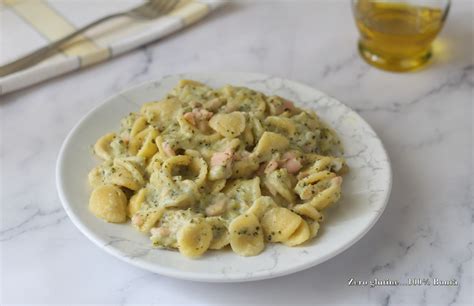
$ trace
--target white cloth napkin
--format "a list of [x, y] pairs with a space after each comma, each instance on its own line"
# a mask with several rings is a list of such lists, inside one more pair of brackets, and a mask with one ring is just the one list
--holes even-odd
[[[36, 65], [21, 71], [0, 78], [0, 95], [20, 89], [60, 75], [98, 63], [158, 39], [183, 28], [199, 20], [224, 2], [218, 0], [181, 0], [172, 12], [156, 19], [146, 21], [123, 17], [113, 19], [90, 30], [62, 48], [60, 53]], [[72, 32], [76, 29], [88, 23], [110, 14], [127, 10], [145, 2], [137, 0], [3, 0], [0, 4], [0, 64], [2, 65], [35, 50]]]

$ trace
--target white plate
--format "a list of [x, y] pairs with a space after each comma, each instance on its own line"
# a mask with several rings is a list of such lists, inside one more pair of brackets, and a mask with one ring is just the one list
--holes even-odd
[[[343, 104], [321, 92], [302, 84], [280, 78], [257, 74], [229, 73], [211, 74], [190, 74], [165, 77], [161, 80], [146, 83], [124, 91], [108, 99], [85, 116], [68, 135], [61, 149], [57, 164], [57, 188], [65, 210], [75, 225], [94, 243], [111, 254], [133, 265], [164, 275], [189, 280], [215, 282], [233, 282], [257, 280], [290, 274], [314, 266], [331, 258], [345, 250], [357, 241], [373, 226], [384, 210], [390, 193], [392, 178], [389, 160], [380, 140], [372, 129], [360, 116]], [[291, 248], [281, 245], [268, 245], [263, 253], [254, 257], [241, 257], [230, 251], [211, 251], [198, 260], [191, 260], [174, 251], [151, 248], [148, 237], [138, 232], [129, 224], [109, 224], [93, 216], [88, 210], [88, 199], [91, 191], [87, 184], [87, 174], [98, 162], [92, 155], [90, 147], [100, 135], [119, 129], [119, 120], [131, 111], [138, 111], [142, 103], [161, 99], [182, 78], [198, 80], [214, 87], [219, 87], [228, 84], [247, 87], [269, 94], [280, 95], [303, 107], [313, 109], [336, 130], [341, 137], [350, 171], [344, 178], [343, 195], [339, 203], [329, 210], [327, 217], [317, 238], [303, 246]]]

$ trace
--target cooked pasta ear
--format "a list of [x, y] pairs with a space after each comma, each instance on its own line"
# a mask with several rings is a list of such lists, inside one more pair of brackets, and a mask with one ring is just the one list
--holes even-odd
[[274, 242], [279, 242], [287, 240], [296, 230], [300, 225], [303, 219], [298, 215], [286, 208], [280, 207], [270, 209], [270, 210], [265, 213], [261, 221], [265, 236], [269, 241]]
[[147, 174], [150, 175], [155, 172], [157, 172], [161, 170], [161, 167], [164, 161], [164, 159], [161, 155], [161, 154], [157, 152], [152, 156], [147, 165], [146, 170]]
[[90, 171], [88, 175], [88, 181], [90, 186], [94, 188], [96, 188], [104, 184], [103, 180], [102, 169], [101, 171], [101, 166], [97, 166]]
[[150, 231], [162, 217], [164, 213], [164, 208], [160, 207], [153, 207], [149, 209], [141, 209], [132, 216], [132, 224], [140, 231], [144, 233], [149, 233]]
[[151, 158], [157, 151], [158, 150], [155, 142], [155, 138], [159, 135], [158, 134], [157, 130], [151, 128], [147, 130], [147, 131], [138, 147], [138, 150], [136, 155], [145, 159]]
[[207, 220], [206, 221], [211, 227], [213, 235], [212, 236], [212, 240], [210, 244], [209, 249], [221, 249], [226, 246], [230, 243], [230, 237], [226, 224], [226, 222], [222, 219], [218, 217], [209, 217], [205, 219]]
[[241, 112], [234, 112], [227, 114], [217, 114], [212, 117], [209, 121], [209, 126], [218, 133], [225, 137], [229, 138], [233, 138], [237, 137], [244, 131], [246, 122], [245, 115]]
[[316, 237], [318, 233], [320, 226], [319, 222], [315, 221], [308, 221], [308, 225], [310, 230], [310, 239]]
[[192, 223], [187, 223], [178, 231], [177, 236], [178, 250], [179, 248], [180, 253], [188, 257], [196, 257], [200, 256], [205, 252], [206, 252], [210, 245], [213, 237], [212, 227], [207, 223], [203, 221], [195, 221]]
[[130, 136], [128, 147], [128, 152], [129, 150], [130, 155], [136, 155], [138, 152], [143, 143], [145, 138], [150, 131], [154, 129], [150, 125], [148, 128], [141, 130], [136, 134], [134, 136]]
[[115, 159], [112, 167], [110, 176], [105, 180], [108, 182], [116, 185], [125, 187], [132, 190], [138, 190], [144, 186], [145, 182], [143, 177], [141, 173], [137, 168], [137, 166], [130, 161], [123, 159]]
[[322, 221], [323, 217], [323, 215], [313, 206], [309, 203], [305, 203], [303, 204], [299, 204], [293, 207], [292, 210], [302, 216], [304, 216], [316, 221]]
[[246, 178], [252, 175], [259, 167], [258, 163], [255, 162], [249, 158], [237, 161], [233, 163], [232, 172], [232, 177], [237, 178]]
[[243, 141], [249, 146], [253, 146], [255, 143], [255, 137], [252, 130], [252, 125], [250, 124], [246, 124], [246, 126], [242, 134]]
[[282, 168], [272, 172], [265, 177], [264, 182], [265, 185], [272, 194], [273, 195], [279, 195], [291, 204], [295, 203], [295, 195], [293, 191], [294, 181], [293, 183], [294, 178], [289, 175], [286, 169]]
[[174, 122], [181, 111], [181, 102], [177, 99], [171, 98], [158, 102], [154, 102], [146, 103], [141, 107], [140, 113], [144, 115], [148, 122], [165, 129], [167, 123]]
[[328, 207], [332, 204], [338, 201], [341, 195], [341, 191], [342, 177], [333, 177], [329, 182], [328, 188], [327, 188], [322, 191], [309, 202], [312, 206], [319, 210], [322, 210]]
[[309, 239], [311, 234], [310, 229], [306, 221], [302, 220], [300, 224], [293, 234], [290, 235], [290, 237], [282, 242], [284, 244], [288, 246], [294, 246], [299, 245], [303, 243]]
[[344, 159], [339, 157], [325, 156], [320, 155], [316, 154], [307, 154], [304, 158], [306, 163], [312, 163], [312, 165], [308, 168], [298, 174], [299, 179], [303, 178], [315, 173], [325, 171], [330, 171], [336, 173], [337, 175], [341, 175], [349, 169], [346, 164]]
[[263, 251], [264, 247], [264, 243], [263, 232], [261, 226], [257, 217], [252, 214], [244, 214], [237, 217], [231, 222], [229, 226], [230, 238], [230, 244], [234, 252], [242, 256], [253, 256], [257, 255]]
[[295, 133], [296, 129], [295, 125], [291, 119], [279, 116], [270, 116], [265, 119], [265, 124], [274, 127], [278, 130], [282, 131], [282, 132], [291, 136]]
[[131, 128], [130, 133], [130, 137], [134, 137], [146, 128], [147, 124], [146, 118], [142, 116], [139, 116], [134, 122]]
[[191, 164], [190, 162], [189, 168], [193, 173], [197, 173], [197, 175], [193, 182], [195, 182], [197, 187], [200, 187], [204, 185], [208, 171], [208, 167], [206, 161], [205, 163], [204, 159], [198, 156], [194, 156], [196, 157], [192, 157]]
[[274, 152], [286, 149], [289, 145], [289, 142], [287, 138], [280, 134], [271, 132], [264, 132], [257, 144], [254, 150], [254, 154], [261, 160], [268, 159]]
[[252, 205], [247, 211], [246, 213], [255, 215], [258, 219], [261, 219], [266, 212], [270, 209], [276, 207], [277, 207], [277, 205], [271, 197], [267, 196], [261, 196], [254, 201]]
[[142, 188], [135, 194], [130, 198], [128, 208], [128, 217], [132, 217], [135, 213], [139, 211], [142, 205], [145, 200], [147, 194], [147, 190], [146, 188]]
[[322, 171], [312, 174], [300, 180], [297, 184], [294, 190], [297, 192], [302, 200], [310, 200], [308, 203], [318, 210], [321, 210], [336, 202], [340, 197], [341, 191], [342, 177], [337, 176], [333, 172], [325, 171]]
[[209, 194], [216, 194], [222, 191], [226, 184], [226, 179], [221, 179], [219, 180], [211, 181], [207, 181], [206, 188]]
[[126, 215], [127, 199], [125, 195], [121, 189], [116, 186], [112, 185], [102, 185], [93, 190], [90, 199], [89, 204], [89, 208], [93, 214], [97, 217], [102, 219], [108, 222], [117, 223], [121, 223], [126, 221]]
[[265, 131], [265, 129], [259, 119], [260, 118], [252, 117], [249, 120], [249, 125], [251, 129], [252, 135], [253, 133], [254, 142], [257, 142], [261, 137]]
[[227, 196], [237, 199], [237, 200], [246, 204], [250, 206], [254, 203], [255, 200], [261, 196], [260, 181], [260, 177], [256, 177], [248, 180], [236, 180], [227, 186], [223, 191]]
[[182, 88], [188, 86], [206, 86], [203, 83], [192, 80], [184, 79], [179, 81], [177, 86], [178, 88]]
[[[196, 184], [196, 188], [202, 186], [205, 182], [208, 171], [207, 164], [202, 157], [195, 156], [183, 155], [179, 155], [168, 158], [163, 164], [162, 167], [162, 172], [170, 181], [174, 181], [178, 182], [187, 179], [192, 180]], [[178, 173], [176, 177], [173, 172], [179, 167], [186, 169], [186, 175], [191, 175], [188, 177], [182, 177], [183, 174]]]
[[313, 198], [320, 190], [326, 182], [336, 176], [334, 173], [327, 171], [321, 171], [310, 175], [298, 181], [294, 189], [298, 194], [302, 200], [307, 200]]
[[114, 157], [113, 156], [111, 145], [111, 142], [115, 139], [116, 135], [115, 133], [109, 133], [105, 135], [98, 139], [94, 146], [94, 151], [97, 156], [104, 160], [108, 160]]
[[162, 168], [163, 174], [169, 178], [170, 179], [172, 179], [173, 175], [173, 170], [178, 167], [181, 166], [189, 166], [193, 157], [186, 155], [177, 155], [179, 156], [175, 156], [171, 157], [164, 162]]

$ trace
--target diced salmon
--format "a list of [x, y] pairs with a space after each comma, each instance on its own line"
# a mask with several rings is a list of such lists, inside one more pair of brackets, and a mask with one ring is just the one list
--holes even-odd
[[283, 105], [283, 110], [285, 111], [290, 110], [288, 111], [294, 110], [295, 107], [294, 106], [293, 102], [290, 101], [285, 99]]
[[272, 160], [270, 161], [269, 161], [264, 170], [264, 173], [267, 174], [268, 174], [274, 171], [278, 168], [279, 165], [277, 161], [276, 160]]
[[171, 233], [171, 231], [166, 227], [155, 227], [150, 230], [150, 232], [152, 236], [158, 236], [165, 237], [170, 235]]
[[216, 166], [223, 166], [229, 163], [233, 158], [233, 152], [231, 149], [227, 149], [223, 152], [214, 152], [211, 158], [211, 167]]
[[198, 130], [199, 130], [205, 133], [208, 133], [210, 129], [208, 122], [209, 121], [199, 121], [197, 125]]
[[134, 214], [132, 217], [131, 221], [133, 225], [140, 226], [144, 224], [144, 220], [142, 216], [138, 214]]
[[292, 159], [288, 159], [284, 164], [284, 166], [290, 174], [297, 174], [302, 167], [300, 161], [295, 158], [290, 158]]
[[163, 148], [164, 153], [168, 156], [175, 156], [176, 154], [175, 152], [167, 142], [164, 142], [162, 146]]
[[336, 176], [338, 177], [335, 177], [331, 179], [331, 183], [335, 185], [341, 185], [343, 180], [341, 176]]
[[205, 109], [201, 108], [195, 108], [191, 111], [193, 112], [188, 112], [183, 115], [184, 119], [197, 128], [202, 131], [206, 131], [208, 128], [208, 121], [213, 115], [213, 113]]
[[276, 115], [280, 115], [282, 113], [286, 111], [293, 111], [295, 108], [294, 104], [290, 101], [285, 99], [281, 99], [283, 100], [283, 103], [275, 108], [275, 111]]
[[193, 109], [193, 113], [194, 113], [196, 118], [199, 120], [208, 120], [213, 116], [213, 112], [211, 112], [205, 109], [201, 108], [197, 108]]
[[183, 115], [184, 119], [190, 123], [191, 125], [195, 126], [196, 124], [196, 122], [195, 117], [193, 112], [188, 112]]
[[300, 161], [297, 157], [295, 153], [290, 151], [285, 153], [284, 154], [282, 158], [279, 162], [280, 163], [280, 167], [283, 167], [287, 169], [288, 173], [292, 174], [296, 174], [297, 173], [301, 170], [302, 166], [301, 162]]

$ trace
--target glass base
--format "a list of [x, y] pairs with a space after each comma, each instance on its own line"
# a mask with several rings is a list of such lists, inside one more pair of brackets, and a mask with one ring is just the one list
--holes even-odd
[[373, 52], [362, 44], [359, 40], [358, 48], [361, 55], [364, 60], [368, 63], [376, 67], [384, 70], [400, 72], [407, 71], [411, 71], [419, 68], [425, 65], [431, 57], [432, 53], [431, 48], [425, 52], [413, 57], [407, 58], [401, 58], [390, 56], [386, 56]]

